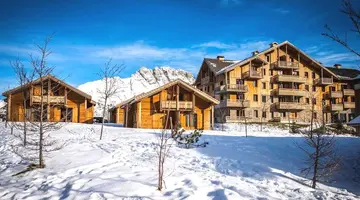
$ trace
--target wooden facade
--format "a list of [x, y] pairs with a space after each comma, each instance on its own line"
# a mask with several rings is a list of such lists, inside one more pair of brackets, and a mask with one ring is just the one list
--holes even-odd
[[327, 122], [334, 122], [337, 120], [347, 122], [355, 117], [355, 98], [354, 85], [352, 81], [344, 80], [327, 68], [307, 55], [288, 41], [281, 43], [271, 43], [269, 48], [261, 52], [256, 51], [248, 58], [241, 61], [237, 61], [225, 60], [223, 56], [220, 56], [216, 59], [205, 59], [200, 69], [195, 83], [196, 87], [212, 96], [220, 101], [220, 104], [215, 107], [215, 118], [217, 122], [240, 122], [246, 119], [250, 122], [263, 122], [274, 121], [285, 122], [292, 121], [310, 123], [311, 101], [315, 102], [314, 108], [315, 112], [314, 117], [316, 121], [322, 121], [323, 118]]
[[[214, 125], [214, 106], [220, 102], [205, 93], [186, 83], [180, 80], [176, 80], [147, 93], [136, 96], [119, 104], [113, 108], [109, 110], [111, 118], [110, 121], [114, 123], [123, 124], [124, 127], [143, 128], [161, 129], [165, 127], [165, 123], [167, 116], [172, 122], [174, 127], [179, 120], [180, 126], [186, 129], [211, 129]], [[171, 127], [170, 123], [169, 123], [167, 128]]]
[[[38, 79], [22, 87], [18, 87], [5, 92], [2, 95], [6, 97], [7, 105], [7, 119], [10, 121], [24, 121], [24, 112], [26, 112], [27, 120], [32, 121], [37, 121], [39, 113], [41, 102], [44, 106], [44, 121], [59, 122], [93, 123], [93, 119], [95, 102], [91, 100], [91, 96], [77, 89], [54, 77], [49, 75], [50, 76], [43, 77], [43, 80]], [[26, 109], [24, 109], [24, 100], [26, 103]]]

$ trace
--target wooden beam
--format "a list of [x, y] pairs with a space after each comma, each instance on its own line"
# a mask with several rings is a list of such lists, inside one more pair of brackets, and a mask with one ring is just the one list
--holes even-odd
[[159, 98], [159, 103], [160, 101], [159, 108], [161, 113], [162, 111], [162, 96], [163, 92], [161, 91], [159, 95], [160, 95]]
[[64, 91], [64, 104], [67, 105], [67, 89], [65, 86]]
[[141, 105], [141, 101], [137, 103], [137, 117], [136, 115], [137, 121], [136, 119], [137, 124], [137, 128], [141, 128], [141, 109], [142, 111]]
[[120, 108], [118, 107], [116, 107], [116, 114], [115, 123], [118, 124], [119, 122], [119, 118]]
[[77, 119], [77, 123], [80, 123], [80, 103], [77, 103], [77, 116], [78, 114]]
[[29, 96], [30, 100], [29, 99], [30, 104], [30, 108], [33, 104], [33, 85], [31, 85], [30, 87], [30, 91], [29, 94], [30, 92]]
[[8, 110], [7, 108], [7, 113], [8, 121], [11, 121], [11, 112], [12, 98], [12, 94], [9, 94], [7, 101], [7, 106]]
[[125, 125], [123, 126], [128, 127], [128, 106], [129, 106], [127, 103], [126, 107], [125, 120]]

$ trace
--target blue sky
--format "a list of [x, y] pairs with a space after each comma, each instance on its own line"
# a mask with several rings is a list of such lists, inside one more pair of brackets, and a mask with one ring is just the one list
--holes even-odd
[[328, 24], [342, 35], [347, 31], [348, 40], [356, 47], [360, 46], [358, 39], [349, 32], [350, 23], [340, 11], [341, 0], [276, 0], [272, 1], [221, 0], [176, 0], [98, 1], [92, 0], [67, 1], [63, 0], [41, 1], [0, 1], [0, 81], [0, 93], [7, 87], [17, 85], [12, 68], [9, 65], [9, 61], [17, 56], [28, 66], [28, 53], [36, 53], [34, 43], [41, 43], [46, 36], [55, 33], [54, 37], [50, 45], [53, 53], [49, 58], [49, 63], [56, 66], [56, 73], [61, 77], [66, 77], [68, 82], [76, 86], [85, 82], [98, 79], [96, 73], [110, 57], [114, 63], [124, 63], [126, 67], [121, 76], [127, 77], [142, 66], [150, 67], [166, 65], [186, 70], [196, 74], [204, 57], [215, 57], [223, 54], [226, 58], [239, 60], [250, 55], [252, 51], [265, 49], [271, 41], [281, 42], [288, 40], [320, 61], [328, 65], [340, 63], [348, 67], [355, 67], [359, 64], [359, 60], [342, 47], [325, 38], [321, 34], [324, 30], [324, 24]]

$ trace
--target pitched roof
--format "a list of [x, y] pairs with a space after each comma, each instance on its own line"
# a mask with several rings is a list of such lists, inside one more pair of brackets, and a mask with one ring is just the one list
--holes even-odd
[[360, 75], [360, 71], [356, 69], [350, 68], [342, 68], [330, 67], [326, 67], [327, 69], [331, 71], [335, 74], [337, 75], [340, 80], [351, 80], [355, 79]]
[[[91, 95], [89, 95], [82, 91], [72, 86], [57, 78], [51, 75], [48, 75], [43, 77], [43, 80], [51, 79], [51, 80], [60, 84], [71, 90], [84, 97], [91, 101], [92, 104], [96, 104], [96, 102], [92, 100], [90, 99], [92, 99]], [[3, 96], [7, 96], [23, 89], [25, 89], [31, 86], [31, 85], [40, 83], [40, 78], [37, 79], [25, 85], [16, 87], [2, 93]]]
[[187, 89], [192, 91], [201, 98], [210, 101], [215, 104], [219, 104], [219, 101], [216, 99], [212, 97], [193, 86], [187, 83], [180, 79], [177, 79], [157, 88], [145, 93], [140, 94], [136, 96], [126, 100], [118, 104], [114, 107], [110, 109], [109, 110], [109, 111], [114, 109], [116, 107], [120, 107], [126, 104], [132, 104], [141, 100], [142, 99], [150, 96], [160, 92], [163, 90], [168, 88], [174, 85], [178, 84], [182, 86]]
[[229, 66], [239, 61], [235, 60], [220, 60], [216, 58], [204, 58], [204, 62], [207, 64], [211, 71], [214, 71], [212, 72], [216, 73], [224, 68]]
[[350, 122], [347, 123], [347, 125], [352, 126], [360, 126], [360, 115], [358, 116], [350, 121]]

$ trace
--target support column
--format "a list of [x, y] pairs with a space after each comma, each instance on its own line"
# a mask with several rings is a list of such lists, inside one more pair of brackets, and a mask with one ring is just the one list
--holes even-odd
[[176, 85], [176, 109], [178, 112], [179, 108], [179, 85]]
[[116, 124], [120, 123], [119, 119], [119, 115], [120, 109], [119, 107], [116, 107], [116, 111], [115, 109], [116, 113], [116, 115], [115, 122]]
[[87, 100], [85, 97], [84, 105], [85, 103], [84, 107], [85, 111], [85, 115], [84, 118], [85, 116], [85, 121], [83, 122], [87, 123], [88, 118], [87, 120]]
[[195, 113], [195, 102], [196, 104], [195, 99], [196, 97], [193, 91], [192, 96], [192, 112]]
[[67, 122], [68, 116], [68, 108], [66, 104], [65, 111], [65, 122]]
[[125, 123], [124, 127], [128, 127], [128, 105], [126, 105], [126, 109], [125, 118]]
[[47, 94], [47, 121], [50, 121], [50, 93], [51, 83], [50, 79], [48, 79], [48, 83]]
[[214, 105], [211, 105], [211, 129], [214, 130]]
[[8, 107], [7, 112], [8, 121], [11, 121], [11, 112], [12, 100], [12, 96], [10, 93], [7, 100], [7, 109]]
[[141, 128], [141, 109], [142, 111], [141, 105], [141, 101], [137, 103], [137, 121], [136, 119], [137, 123], [137, 128]]

